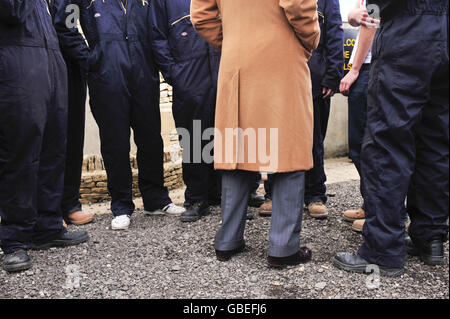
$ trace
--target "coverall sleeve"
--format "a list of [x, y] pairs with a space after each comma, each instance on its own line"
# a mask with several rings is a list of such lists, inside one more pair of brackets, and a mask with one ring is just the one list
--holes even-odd
[[328, 0], [325, 9], [325, 45], [326, 71], [322, 81], [322, 87], [326, 87], [331, 89], [335, 92], [337, 92], [343, 75], [345, 59], [344, 58], [344, 32], [342, 28], [342, 20], [340, 12], [339, 0]]
[[216, 0], [191, 0], [191, 20], [196, 31], [210, 44], [215, 48], [221, 52], [223, 40], [222, 21], [219, 9]]
[[318, 47], [320, 39], [320, 26], [318, 21], [317, 2], [316, 0], [279, 0], [280, 7], [284, 9], [284, 12], [290, 24], [293, 28], [303, 47], [310, 53]]
[[175, 62], [170, 49], [169, 42], [169, 24], [166, 7], [166, 0], [153, 0], [152, 4], [150, 7], [150, 11], [152, 34], [151, 38], [152, 46], [155, 62], [158, 66], [165, 80], [169, 85], [173, 85], [172, 80], [171, 68]]
[[[89, 49], [83, 37], [80, 33], [77, 27], [69, 28], [66, 23], [67, 18], [71, 19], [70, 15], [76, 13], [67, 6], [77, 3], [71, 0], [52, 0], [52, 12], [54, 20], [54, 23], [62, 51], [74, 61], [77, 61], [83, 70], [87, 71], [87, 61], [89, 54]], [[77, 23], [78, 17], [75, 17], [73, 22]], [[66, 12], [66, 8], [69, 8], [68, 12]]]
[[28, 16], [32, 13], [35, 8], [34, 0], [0, 0], [0, 21], [10, 24], [20, 24], [24, 23]]

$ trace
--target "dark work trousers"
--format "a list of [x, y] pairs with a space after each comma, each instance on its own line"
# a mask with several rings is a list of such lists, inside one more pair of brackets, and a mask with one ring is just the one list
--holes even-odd
[[365, 64], [360, 68], [359, 77], [351, 87], [348, 98], [348, 130], [349, 156], [361, 176], [360, 158], [367, 117], [367, 103], [368, 87], [370, 71], [370, 64]]
[[[183, 180], [186, 185], [185, 198], [185, 204], [188, 205], [207, 200], [214, 202], [220, 201], [220, 183], [219, 172], [214, 171], [214, 164], [212, 161], [208, 163], [207, 159], [202, 153], [208, 145], [213, 145], [213, 135], [203, 136], [205, 130], [209, 129], [212, 131], [214, 126], [216, 93], [216, 89], [211, 84], [211, 89], [200, 95], [188, 94], [184, 93], [181, 97], [177, 93], [177, 85], [174, 89], [174, 101], [172, 110], [176, 126], [180, 134], [180, 143], [183, 149]], [[211, 159], [213, 159], [213, 151], [212, 148], [209, 154]], [[184, 133], [180, 131], [184, 129]]]
[[308, 205], [313, 202], [320, 202], [325, 203], [327, 202], [326, 189], [326, 177], [324, 167], [324, 142], [327, 130], [330, 111], [330, 98], [323, 99], [321, 95], [314, 98], [314, 129], [313, 152], [314, 168], [306, 172], [305, 181], [306, 179], [305, 196], [305, 204]]
[[33, 242], [47, 241], [58, 237], [65, 231], [62, 224], [62, 216], [60, 208], [63, 189], [67, 123], [67, 77], [66, 66], [56, 43], [54, 49], [19, 46], [8, 46], [0, 47], [0, 205], [1, 220], [0, 235], [2, 250], [7, 254], [17, 250], [30, 248]]
[[64, 190], [62, 204], [62, 211], [64, 216], [82, 210], [82, 206], [80, 202], [80, 190], [82, 170], [85, 127], [86, 81], [78, 64], [72, 62], [65, 56], [68, 73], [68, 107], [67, 152], [65, 169]]
[[137, 68], [143, 67], [136, 65], [122, 67], [133, 69], [124, 71], [120, 65], [111, 63], [108, 67], [111, 74], [102, 78], [98, 77], [94, 74], [89, 76], [89, 83], [92, 111], [100, 130], [101, 148], [108, 178], [108, 188], [112, 197], [111, 210], [115, 216], [126, 215], [131, 215], [135, 208], [132, 198], [132, 173], [130, 163], [130, 128], [133, 128], [135, 142], [137, 146], [137, 160], [139, 171], [139, 186], [144, 203], [145, 210], [152, 211], [163, 208], [171, 203], [167, 189], [164, 185], [163, 156], [163, 141], [161, 135], [161, 122], [159, 106], [159, 83], [154, 81], [136, 81], [137, 77], [132, 76], [133, 72], [141, 76], [144, 72], [138, 72]]
[[[410, 235], [421, 241], [427, 241], [435, 238], [446, 239], [448, 232], [449, 200], [449, 122], [448, 33], [448, 1], [410, 1], [418, 4], [401, 11], [395, 11], [395, 17], [383, 20], [380, 30], [376, 37], [373, 48], [374, 55], [369, 86], [367, 126], [361, 156], [362, 188], [366, 211], [366, 222], [363, 229], [364, 243], [358, 253], [369, 262], [388, 267], [403, 267], [405, 262], [405, 241], [404, 226], [400, 219], [405, 209], [405, 198], [407, 197], [407, 211], [411, 218]], [[434, 8], [432, 3], [439, 3]]]

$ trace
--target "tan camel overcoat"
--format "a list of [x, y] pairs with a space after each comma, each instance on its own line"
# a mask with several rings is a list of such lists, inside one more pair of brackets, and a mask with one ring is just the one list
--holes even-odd
[[310, 73], [307, 62], [319, 42], [320, 34], [317, 10], [317, 0], [191, 0], [191, 20], [196, 30], [212, 45], [223, 52], [219, 74], [217, 106], [216, 110], [214, 156], [216, 169], [257, 171], [264, 172], [288, 172], [311, 169], [313, 165], [312, 151], [313, 145], [313, 103]]

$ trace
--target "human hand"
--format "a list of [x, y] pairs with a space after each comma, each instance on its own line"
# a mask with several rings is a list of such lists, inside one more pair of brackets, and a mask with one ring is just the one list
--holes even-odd
[[330, 97], [334, 96], [335, 92], [331, 89], [324, 87], [323, 88], [322, 92], [323, 96], [323, 99], [332, 98]]
[[346, 76], [341, 80], [340, 87], [340, 94], [341, 92], [344, 96], [348, 96], [349, 95], [349, 91], [351, 87], [358, 78], [359, 76], [359, 71], [355, 69], [352, 68]]
[[380, 20], [371, 17], [366, 9], [367, 8], [354, 8], [350, 13], [348, 17], [349, 23], [353, 26], [364, 26], [368, 28], [378, 28], [379, 24], [380, 24]]

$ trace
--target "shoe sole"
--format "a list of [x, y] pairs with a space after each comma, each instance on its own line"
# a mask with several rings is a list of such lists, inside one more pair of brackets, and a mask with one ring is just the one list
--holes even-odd
[[420, 255], [420, 257], [421, 261], [430, 266], [435, 266], [444, 265], [445, 263], [444, 256], [434, 256], [424, 255]]
[[94, 219], [94, 217], [93, 217], [80, 221], [72, 221], [68, 219], [64, 219], [65, 221], [68, 225], [71, 224], [78, 226], [86, 225], [87, 224], [91, 223]]
[[182, 215], [183, 213], [184, 212], [173, 214], [175, 213], [169, 213], [159, 210], [157, 211], [152, 212], [148, 211], [145, 211], [145, 215], [148, 216], [167, 216], [178, 217]]
[[318, 219], [324, 219], [328, 218], [329, 214], [328, 213], [322, 214], [312, 214], [308, 211], [311, 218]]
[[5, 265], [4, 264], [3, 269], [8, 272], [11, 273], [19, 272], [27, 270], [31, 268], [32, 268], [32, 262], [30, 261], [28, 262], [26, 262], [14, 265], [9, 265], [11, 266]]
[[216, 255], [217, 260], [220, 262], [227, 262], [231, 260], [234, 257], [244, 252], [247, 248], [247, 246], [244, 246], [237, 249], [237, 250], [227, 257], [223, 258], [220, 257]]
[[121, 230], [125, 230], [129, 229], [130, 225], [129, 225], [125, 227], [117, 227], [111, 226], [111, 229], [117, 231]]
[[87, 242], [89, 239], [89, 235], [85, 236], [75, 240], [70, 241], [66, 241], [56, 240], [46, 244], [38, 245], [33, 246], [32, 250], [36, 251], [43, 250], [47, 250], [51, 248], [62, 248], [67, 247], [74, 246]]
[[354, 232], [361, 233], [363, 232], [363, 229], [361, 228], [352, 226], [352, 229]]
[[261, 211], [260, 213], [259, 211], [259, 215], [262, 217], [271, 217], [272, 213], [270, 210], [270, 212], [266, 211]]
[[[367, 266], [369, 265], [359, 266], [350, 266], [341, 262], [335, 258], [333, 258], [333, 265], [339, 269], [349, 272], [353, 273], [370, 274], [372, 273], [367, 271]], [[404, 269], [395, 269], [385, 268], [379, 267], [380, 273], [381, 276], [388, 277], [398, 277], [404, 274]]]
[[432, 266], [437, 266], [445, 264], [444, 256], [439, 256], [421, 255], [416, 248], [407, 248], [407, 251], [408, 255], [413, 256], [418, 256], [422, 262], [423, 262], [427, 265]]
[[268, 262], [267, 263], [269, 267], [269, 268], [278, 269], [284, 269], [288, 267], [297, 266], [301, 264], [305, 264], [311, 261], [312, 260], [304, 260], [306, 261], [302, 261], [293, 263], [279, 264], [275, 264]]
[[366, 219], [364, 218], [351, 218], [344, 215], [343, 220], [347, 222], [352, 223], [358, 220]]
[[197, 216], [195, 217], [182, 217], [180, 218], [181, 222], [186, 223], [196, 222], [197, 221], [201, 219], [201, 216]]

